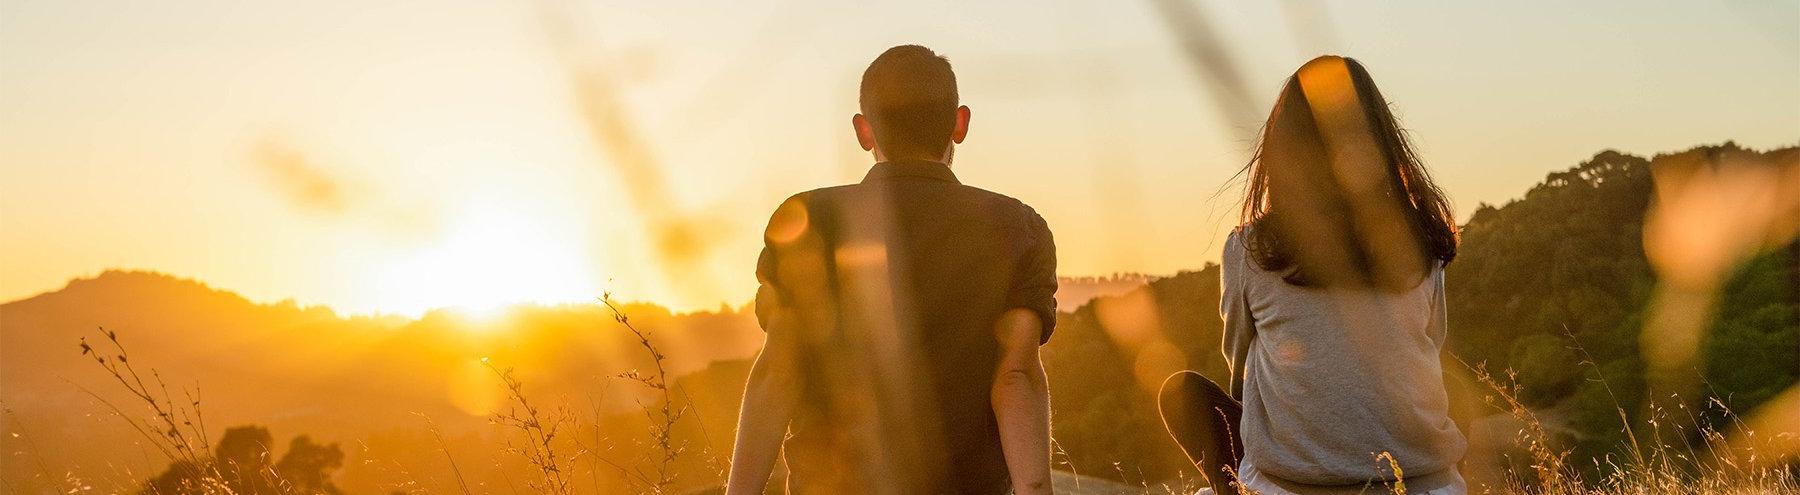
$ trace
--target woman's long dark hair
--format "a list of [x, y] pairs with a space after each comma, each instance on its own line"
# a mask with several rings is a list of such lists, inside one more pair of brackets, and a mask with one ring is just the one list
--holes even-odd
[[[1239, 175], [1248, 176], [1242, 210], [1243, 240], [1249, 256], [1263, 269], [1281, 274], [1288, 283], [1303, 286], [1372, 286], [1394, 289], [1410, 287], [1437, 262], [1448, 263], [1455, 257], [1459, 233], [1448, 201], [1421, 164], [1367, 70], [1355, 59], [1330, 56], [1315, 59], [1289, 78], [1263, 130], [1257, 152]], [[1348, 69], [1328, 78], [1336, 85], [1305, 84], [1321, 94], [1310, 100], [1302, 83], [1303, 73]], [[1379, 155], [1369, 155], [1366, 146], [1339, 152], [1335, 160], [1328, 146], [1329, 137], [1338, 142], [1372, 143]], [[1326, 120], [1336, 132], [1367, 133], [1371, 136], [1327, 136], [1320, 123]], [[1329, 107], [1315, 112], [1315, 101], [1339, 110], [1334, 115]], [[1348, 101], [1354, 94], [1355, 106], [1334, 105]], [[1344, 80], [1354, 88], [1352, 93], [1341, 87]], [[1353, 113], [1360, 107], [1360, 125]]]

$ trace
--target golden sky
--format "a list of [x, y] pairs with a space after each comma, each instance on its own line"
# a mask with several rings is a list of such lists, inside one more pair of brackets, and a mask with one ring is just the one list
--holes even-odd
[[[951, 58], [974, 116], [970, 138], [958, 149], [956, 171], [967, 182], [1017, 197], [1038, 208], [1057, 234], [1063, 274], [1168, 273], [1212, 260], [1232, 219], [1235, 188], [1214, 196], [1246, 158], [1260, 116], [1223, 116], [1150, 2], [912, 2], [904, 6], [801, 0], [778, 2], [355, 2], [121, 2], [8, 0], [0, 4], [0, 301], [21, 298], [112, 267], [152, 269], [200, 279], [258, 300], [294, 299], [354, 312], [417, 313], [427, 308], [586, 300], [609, 288], [620, 296], [696, 309], [749, 300], [761, 227], [773, 207], [793, 192], [855, 180], [869, 163], [849, 132], [858, 74], [872, 57], [895, 43], [924, 43]], [[1239, 65], [1254, 108], [1265, 112], [1286, 75], [1313, 55], [1328, 51], [1358, 57], [1369, 67], [1460, 212], [1517, 196], [1551, 169], [1570, 166], [1604, 148], [1647, 154], [1731, 139], [1758, 149], [1797, 143], [1800, 126], [1800, 2], [1329, 2], [1298, 17], [1274, 3], [1197, 0]]]

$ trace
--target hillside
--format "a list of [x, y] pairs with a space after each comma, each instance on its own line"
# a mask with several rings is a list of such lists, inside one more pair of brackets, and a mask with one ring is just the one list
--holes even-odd
[[[1499, 207], [1478, 206], [1464, 231], [1461, 253], [1447, 271], [1452, 351], [1467, 362], [1516, 370], [1526, 404], [1544, 408], [1582, 434], [1567, 437], [1579, 456], [1615, 455], [1626, 440], [1617, 410], [1623, 408], [1636, 423], [1646, 394], [1639, 344], [1645, 307], [1655, 281], [1644, 254], [1643, 229], [1645, 211], [1653, 199], [1652, 171], [1666, 154], [1648, 159], [1608, 150], [1570, 169], [1553, 173], [1522, 197]], [[1800, 263], [1800, 244], [1787, 249], [1765, 254], [1742, 266], [1723, 287], [1717, 314], [1702, 340], [1698, 373], [1715, 404], [1691, 396], [1685, 401], [1703, 424], [1728, 429], [1732, 423], [1726, 412], [1747, 413], [1800, 379]], [[1773, 162], [1800, 160], [1800, 147], [1764, 152]], [[1732, 143], [1694, 149], [1704, 153], [1743, 150]]]
[[[456, 490], [444, 473], [446, 453], [461, 461], [469, 482], [499, 488], [525, 467], [498, 452], [502, 437], [486, 418], [504, 403], [497, 381], [480, 359], [515, 369], [534, 396], [567, 404], [582, 425], [573, 437], [583, 449], [622, 463], [646, 453], [640, 434], [649, 426], [638, 405], [650, 397], [639, 385], [613, 375], [650, 366], [645, 353], [597, 304], [525, 307], [490, 317], [437, 310], [418, 319], [347, 317], [320, 307], [257, 303], [198, 282], [155, 273], [110, 271], [48, 293], [0, 305], [0, 401], [9, 411], [0, 428], [0, 452], [31, 452], [43, 465], [60, 466], [99, 486], [128, 487], [162, 467], [162, 460], [83, 389], [120, 404], [128, 404], [105, 373], [77, 352], [78, 338], [97, 339], [100, 326], [120, 332], [137, 361], [157, 368], [173, 389], [200, 385], [211, 430], [244, 424], [267, 425], [278, 439], [301, 434], [343, 446], [347, 456], [336, 481], [352, 493], [375, 493], [403, 486], [437, 493]], [[1568, 436], [1581, 455], [1606, 454], [1620, 442], [1613, 395], [1628, 405], [1645, 396], [1636, 342], [1652, 280], [1640, 243], [1644, 208], [1651, 199], [1650, 159], [1606, 150], [1570, 170], [1555, 172], [1514, 202], [1477, 208], [1466, 228], [1460, 255], [1448, 270], [1452, 352], [1465, 362], [1517, 371], [1526, 402], [1582, 434]], [[1166, 374], [1189, 368], [1222, 379], [1217, 266], [1170, 276], [1071, 279], [1063, 310], [1044, 356], [1051, 382], [1057, 468], [1137, 486], [1193, 475], [1157, 419], [1153, 394]], [[763, 336], [747, 308], [676, 314], [652, 304], [626, 305], [634, 323], [653, 334], [692, 413], [675, 434], [690, 449], [677, 466], [687, 487], [715, 478], [729, 446], [741, 385]], [[1733, 411], [1749, 411], [1800, 378], [1800, 311], [1796, 311], [1794, 250], [1756, 258], [1726, 285], [1719, 317], [1703, 343], [1704, 378]], [[5, 462], [0, 469], [6, 481], [44, 478], [37, 462]], [[1700, 408], [1702, 420], [1725, 425], [1723, 410]], [[609, 468], [588, 468], [579, 474], [599, 479], [619, 476]], [[427, 431], [424, 416], [444, 431], [441, 441]]]
[[[258, 304], [200, 282], [152, 272], [108, 271], [48, 293], [0, 305], [0, 396], [13, 418], [0, 426], [0, 449], [10, 452], [33, 451], [46, 465], [69, 466], [77, 473], [151, 472], [162, 466], [157, 456], [83, 389], [122, 406], [132, 404], [97, 366], [77, 352], [78, 339], [100, 340], [102, 327], [119, 332], [138, 362], [153, 367], [177, 389], [199, 385], [209, 422], [216, 431], [238, 424], [268, 425], [278, 438], [299, 434], [360, 448], [352, 450], [337, 482], [353, 492], [370, 492], [399, 478], [387, 464], [436, 468], [435, 456], [417, 452], [427, 415], [470, 457], [489, 457], [495, 432], [486, 424], [487, 413], [502, 406], [498, 381], [478, 363], [481, 357], [513, 367], [538, 395], [601, 403], [594, 412], [612, 431], [589, 434], [622, 436], [618, 450], [633, 450], [626, 433], [647, 427], [635, 406], [641, 394], [611, 375], [648, 366], [643, 354], [602, 308], [592, 304], [519, 308], [497, 319], [484, 319], [439, 310], [414, 321], [398, 317], [344, 317], [322, 307], [300, 307], [292, 303]], [[1117, 322], [1132, 322], [1141, 316], [1143, 293], [1172, 295], [1160, 304], [1174, 321], [1187, 321], [1177, 297], [1206, 292], [1185, 285], [1216, 283], [1215, 271], [1157, 280], [1154, 288], [1143, 289], [1146, 278], [1127, 277], [1075, 280], [1076, 289], [1105, 300], [1062, 315], [1062, 329], [1047, 350], [1055, 380], [1059, 415], [1071, 419], [1058, 429], [1078, 465], [1109, 465], [1108, 458], [1160, 438], [1153, 414], [1133, 416], [1146, 434], [1130, 438], [1111, 435], [1113, 418], [1095, 415], [1078, 428], [1081, 411], [1107, 411], [1092, 400], [1118, 404], [1143, 400], [1144, 389], [1107, 391], [1112, 374], [1063, 372], [1084, 369], [1126, 369], [1141, 341], [1115, 342], [1096, 323], [1096, 310]], [[701, 452], [680, 468], [703, 473], [726, 449], [748, 363], [762, 340], [753, 317], [745, 310], [672, 314], [657, 306], [627, 305], [634, 323], [654, 334], [700, 422], [678, 432]], [[1188, 326], [1175, 326], [1169, 336], [1203, 361], [1218, 334], [1187, 339]], [[7, 479], [27, 479], [37, 474], [33, 463], [5, 463]], [[29, 448], [29, 442], [111, 447], [45, 450]], [[1168, 471], [1179, 454], [1168, 445], [1159, 466]], [[1170, 361], [1157, 372], [1179, 370], [1181, 361]], [[129, 485], [130, 476], [106, 481]], [[1134, 322], [1132, 332], [1153, 331]], [[471, 479], [498, 474], [475, 471]], [[1129, 291], [1125, 298], [1101, 295]]]
[[[278, 439], [299, 434], [352, 447], [337, 481], [354, 493], [371, 493], [400, 476], [394, 466], [436, 472], [442, 457], [422, 447], [426, 415], [474, 459], [490, 459], [496, 440], [487, 415], [504, 404], [499, 382], [479, 361], [485, 356], [498, 366], [512, 366], [535, 393], [580, 404], [586, 417], [639, 415], [636, 404], [648, 394], [612, 376], [650, 364], [642, 349], [597, 305], [519, 308], [489, 319], [442, 311], [429, 313], [419, 319], [343, 317], [323, 308], [301, 308], [290, 303], [258, 304], [194, 281], [154, 273], [109, 271], [92, 278], [74, 280], [62, 289], [0, 306], [0, 398], [11, 415], [0, 427], [0, 451], [30, 452], [47, 466], [64, 466], [100, 485], [129, 482], [162, 467], [163, 460], [83, 389], [134, 411], [135, 406], [99, 367], [78, 352], [77, 340], [102, 341], [99, 326], [119, 332], [138, 366], [154, 366], [178, 398], [182, 388], [200, 387], [207, 424], [215, 434], [232, 425], [257, 424], [269, 427]], [[655, 334], [674, 377], [695, 376], [695, 407], [729, 407], [729, 411], [704, 411], [708, 428], [728, 430], [746, 365], [762, 340], [752, 315], [742, 310], [675, 314], [652, 305], [626, 305], [636, 325]], [[36, 463], [6, 462], [0, 468], [9, 480], [38, 478]], [[500, 479], [485, 460], [472, 469], [472, 479]], [[713, 386], [701, 375], [727, 375], [722, 385]], [[729, 399], [713, 400], [704, 392], [722, 388]], [[30, 444], [88, 446], [52, 449], [26, 448]]]

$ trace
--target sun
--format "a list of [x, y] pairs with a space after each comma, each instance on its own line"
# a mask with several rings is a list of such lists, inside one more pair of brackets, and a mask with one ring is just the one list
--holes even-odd
[[589, 252], [578, 231], [552, 217], [525, 214], [503, 207], [484, 205], [470, 209], [439, 238], [379, 269], [380, 274], [374, 282], [379, 289], [382, 310], [416, 315], [432, 309], [447, 308], [472, 319], [495, 319], [510, 306], [520, 303], [554, 303], [590, 300], [600, 292], [591, 260], [582, 253]]

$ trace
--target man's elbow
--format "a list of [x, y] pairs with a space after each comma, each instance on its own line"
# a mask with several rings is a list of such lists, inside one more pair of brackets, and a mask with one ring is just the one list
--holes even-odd
[[746, 395], [771, 397], [785, 397], [793, 394], [798, 387], [798, 376], [791, 358], [787, 353], [773, 347], [766, 347], [753, 364], [746, 383]]
[[997, 370], [994, 381], [994, 385], [996, 389], [1002, 389], [1024, 385], [1030, 385], [1034, 381], [1031, 375], [1027, 370], [1019, 368], [1008, 368]]
[[1044, 369], [1034, 360], [1033, 362], [1016, 366], [1008, 366], [997, 369], [994, 377], [993, 390], [995, 394], [1024, 392], [1039, 393], [1046, 387]]
[[995, 337], [999, 352], [999, 359], [995, 370], [993, 387], [995, 394], [1015, 391], [1041, 392], [1044, 387], [1045, 376], [1039, 353], [1039, 342], [1042, 323], [1036, 313], [1023, 309], [1012, 309], [1002, 316], [995, 325]]

